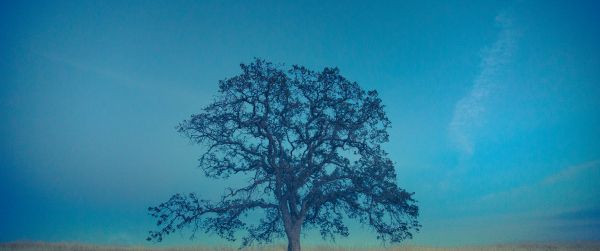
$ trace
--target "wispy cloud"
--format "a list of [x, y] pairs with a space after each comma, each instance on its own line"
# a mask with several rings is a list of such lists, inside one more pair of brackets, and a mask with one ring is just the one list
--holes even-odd
[[558, 171], [541, 179], [537, 182], [518, 186], [508, 190], [495, 192], [487, 194], [481, 197], [479, 201], [505, 200], [517, 196], [538, 191], [545, 187], [551, 187], [565, 181], [572, 179], [581, 179], [586, 172], [596, 169], [600, 169], [600, 159], [599, 159], [589, 161], [565, 167]]
[[600, 168], [600, 160], [595, 160], [575, 165], [569, 166], [556, 173], [545, 178], [542, 183], [546, 185], [551, 185], [559, 182], [564, 181], [570, 178], [573, 178], [589, 170]]
[[472, 137], [472, 131], [477, 127], [482, 125], [483, 121], [482, 115], [486, 108], [484, 102], [501, 83], [496, 82], [497, 76], [501, 71], [502, 67], [508, 64], [513, 53], [515, 45], [515, 32], [512, 19], [508, 14], [503, 13], [496, 16], [496, 23], [500, 26], [501, 30], [497, 39], [490, 47], [483, 51], [483, 55], [481, 63], [481, 71], [474, 80], [473, 85], [468, 94], [462, 98], [456, 103], [452, 119], [449, 125], [449, 135], [452, 140], [460, 151], [467, 155], [472, 155], [474, 151], [474, 143]]
[[74, 69], [84, 72], [104, 77], [112, 80], [117, 83], [123, 84], [124, 83], [130, 85], [135, 82], [135, 81], [126, 75], [116, 71], [109, 69], [100, 67], [95, 65], [90, 62], [81, 61], [59, 55], [60, 54], [48, 53], [40, 53], [40, 56], [54, 63], [65, 65]]
[[147, 90], [162, 94], [166, 94], [166, 93], [178, 96], [178, 100], [189, 100], [195, 104], [197, 97], [193, 92], [184, 88], [166, 83], [157, 81], [128, 73], [121, 72], [110, 67], [103, 67], [94, 62], [63, 56], [55, 53], [44, 52], [42, 53], [35, 53], [39, 56], [52, 63], [66, 66], [74, 70], [93, 76], [97, 76], [107, 80], [103, 83], [109, 83], [114, 85], [132, 88], [140, 90]]

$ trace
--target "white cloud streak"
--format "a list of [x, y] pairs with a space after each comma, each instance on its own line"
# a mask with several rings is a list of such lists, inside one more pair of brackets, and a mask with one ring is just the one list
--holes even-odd
[[586, 173], [595, 169], [600, 169], [600, 159], [597, 159], [577, 164], [568, 166], [552, 174], [547, 176], [532, 184], [527, 184], [516, 187], [509, 190], [490, 193], [485, 195], [480, 198], [480, 201], [502, 200], [506, 200], [509, 198], [521, 195], [525, 193], [530, 193], [538, 191], [545, 187], [550, 187], [572, 179], [582, 179]]
[[542, 183], [546, 185], [551, 185], [576, 177], [589, 170], [600, 168], [600, 160], [595, 160], [575, 165], [569, 166], [556, 173], [545, 178]]
[[496, 23], [500, 26], [501, 30], [497, 39], [490, 47], [483, 51], [481, 66], [481, 70], [475, 79], [472, 87], [467, 95], [462, 98], [456, 103], [451, 122], [449, 124], [449, 134], [450, 138], [459, 150], [463, 153], [470, 156], [474, 151], [474, 144], [472, 136], [472, 131], [483, 124], [482, 114], [484, 113], [486, 108], [484, 102], [492, 93], [500, 83], [496, 81], [498, 75], [501, 71], [502, 67], [508, 64], [513, 53], [515, 45], [515, 29], [513, 28], [512, 19], [505, 14], [499, 14], [496, 18]]
[[107, 78], [122, 84], [123, 83], [130, 84], [134, 82], [132, 79], [125, 75], [115, 71], [108, 69], [96, 66], [89, 62], [75, 60], [67, 57], [62, 56], [58, 54], [44, 53], [39, 55], [43, 56], [42, 57], [54, 63], [62, 64], [77, 70], [83, 72], [89, 73]]
[[92, 62], [88, 62], [74, 59], [51, 53], [38, 53], [36, 54], [54, 64], [59, 64], [64, 65], [73, 69], [90, 75], [102, 77], [106, 80], [105, 83], [109, 83], [115, 85], [133, 88], [140, 90], [147, 90], [163, 94], [177, 95], [179, 100], [191, 100], [189, 101], [197, 100], [197, 96], [193, 92], [171, 84], [158, 82], [153, 80], [145, 80], [137, 76], [131, 76], [131, 74], [124, 74], [115, 70], [98, 66]]

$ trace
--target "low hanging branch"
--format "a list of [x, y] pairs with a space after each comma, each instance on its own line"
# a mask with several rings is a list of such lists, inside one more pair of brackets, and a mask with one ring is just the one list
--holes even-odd
[[[249, 65], [241, 64], [242, 74], [219, 82], [219, 95], [203, 111], [180, 123], [177, 129], [195, 143], [206, 146], [207, 150], [201, 155], [200, 164], [206, 176], [213, 178], [225, 178], [235, 174], [242, 174], [252, 178], [247, 186], [228, 189], [218, 202], [203, 201], [194, 194], [185, 195], [177, 194], [165, 203], [149, 208], [150, 214], [157, 219], [158, 230], [150, 232], [148, 240], [162, 241], [164, 236], [184, 228], [191, 228], [193, 235], [198, 231], [211, 232], [232, 241], [241, 229], [246, 233], [242, 245], [271, 242], [275, 238], [287, 236], [289, 250], [300, 250], [300, 235], [302, 228], [317, 228], [325, 239], [349, 234], [343, 218], [355, 219], [371, 227], [383, 241], [398, 242], [411, 237], [421, 227], [417, 221], [418, 208], [412, 194], [397, 186], [394, 165], [380, 145], [388, 141], [387, 130], [390, 124], [376, 91], [365, 92], [357, 84], [342, 77], [337, 68], [326, 68], [319, 73], [295, 65], [286, 71], [259, 59]], [[261, 209], [264, 213], [259, 223], [249, 224], [243, 221], [245, 214]]]

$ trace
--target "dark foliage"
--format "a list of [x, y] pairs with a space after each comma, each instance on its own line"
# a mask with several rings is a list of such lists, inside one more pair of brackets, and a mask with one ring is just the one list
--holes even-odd
[[[299, 237], [302, 228], [317, 228], [324, 238], [332, 238], [336, 235], [347, 236], [348, 230], [344, 223], [344, 218], [356, 219], [374, 229], [380, 239], [391, 242], [399, 242], [410, 237], [420, 226], [417, 220], [418, 208], [411, 194], [397, 186], [394, 165], [379, 145], [388, 141], [387, 127], [391, 126], [376, 91], [364, 92], [357, 83], [349, 81], [340, 75], [337, 68], [326, 68], [319, 73], [297, 65], [285, 70], [258, 59], [249, 65], [241, 64], [242, 74], [219, 82], [219, 95], [202, 112], [179, 124], [178, 131], [206, 148], [199, 161], [207, 177], [224, 178], [234, 174], [242, 174], [252, 178], [245, 187], [228, 189], [218, 202], [203, 201], [194, 194], [185, 195], [177, 194], [165, 203], [149, 208], [150, 214], [157, 219], [158, 230], [150, 232], [149, 240], [161, 241], [164, 236], [182, 228], [191, 227], [193, 233], [199, 231], [212, 232], [229, 240], [235, 240], [236, 233], [241, 230], [247, 233], [243, 239], [243, 245], [268, 242], [287, 235], [291, 251], [300, 249]], [[260, 209], [265, 213], [259, 223], [244, 223], [244, 215]]]

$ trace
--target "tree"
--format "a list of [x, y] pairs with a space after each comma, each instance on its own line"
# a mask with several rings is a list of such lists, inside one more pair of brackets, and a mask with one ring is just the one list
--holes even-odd
[[[289, 251], [300, 251], [300, 235], [303, 228], [317, 228], [324, 239], [334, 239], [335, 235], [349, 236], [344, 218], [356, 219], [375, 230], [378, 239], [396, 243], [412, 237], [412, 233], [419, 230], [418, 211], [413, 195], [397, 186], [394, 165], [380, 145], [388, 140], [387, 128], [391, 127], [376, 90], [365, 92], [357, 83], [349, 81], [340, 75], [338, 68], [326, 68], [319, 73], [300, 66], [293, 66], [287, 70], [259, 59], [249, 64], [241, 64], [242, 74], [219, 81], [219, 95], [199, 113], [179, 124], [177, 130], [192, 141], [206, 147], [198, 162], [208, 178], [227, 178], [234, 174], [242, 174], [250, 178], [250, 182], [242, 187], [228, 189], [219, 201], [215, 202], [200, 199], [196, 194], [175, 194], [167, 201], [148, 210], [157, 220], [158, 231], [150, 231], [148, 240], [161, 241], [165, 235], [184, 228], [191, 228], [192, 238], [197, 231], [211, 232], [232, 241], [239, 232], [246, 231], [242, 245], [270, 242], [275, 238], [287, 237]], [[248, 222], [247, 213], [261, 211], [259, 222]]]

